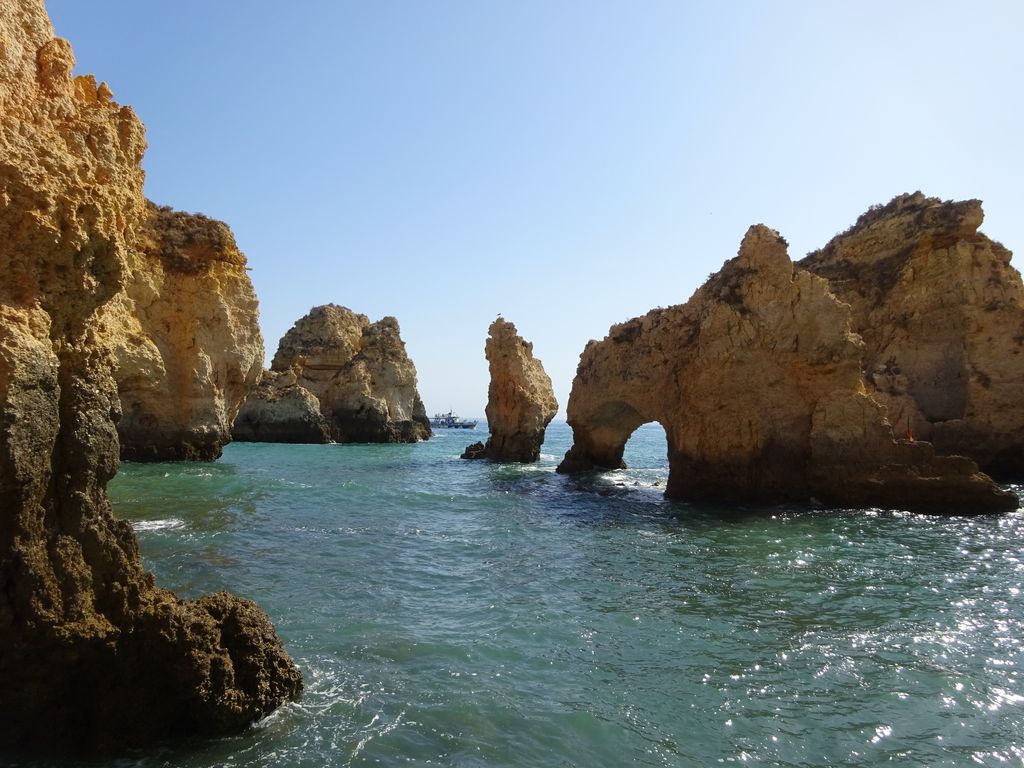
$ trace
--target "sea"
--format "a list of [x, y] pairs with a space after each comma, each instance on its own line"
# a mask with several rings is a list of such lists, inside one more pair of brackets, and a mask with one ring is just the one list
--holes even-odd
[[183, 598], [225, 589], [253, 599], [266, 610], [305, 678], [305, 694], [238, 736], [168, 746], [100, 762], [19, 762], [27, 768], [106, 765], [130, 768], [389, 766], [542, 767], [659, 766], [1021, 766], [1024, 760], [1024, 512], [996, 517], [929, 516], [865, 509], [825, 510], [812, 507], [708, 508], [663, 499], [667, 470], [665, 434], [656, 423], [639, 428], [627, 445], [625, 470], [569, 477], [554, 471], [572, 439], [567, 424], [552, 423], [537, 465], [499, 465], [458, 459], [464, 447], [487, 431], [439, 430], [430, 441], [408, 445], [315, 445], [231, 444], [217, 463], [125, 464], [110, 486], [115, 513], [133, 523], [146, 567]]

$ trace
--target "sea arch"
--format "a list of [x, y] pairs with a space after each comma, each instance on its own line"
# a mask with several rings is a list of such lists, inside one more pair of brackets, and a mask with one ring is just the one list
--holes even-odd
[[627, 441], [640, 426], [654, 422], [666, 427], [658, 418], [644, 412], [628, 402], [619, 399], [602, 402], [594, 412], [585, 416], [570, 413], [569, 420], [573, 430], [574, 440], [573, 445], [558, 468], [558, 472], [569, 473], [594, 469], [616, 469], [625, 467], [623, 457]]
[[1001, 491], [967, 459], [937, 456], [930, 444], [895, 440], [883, 407], [867, 392], [863, 376], [864, 342], [851, 329], [850, 306], [836, 298], [825, 280], [793, 265], [783, 239], [774, 231], [757, 224], [747, 232], [738, 255], [710, 278], [686, 304], [655, 310], [611, 328], [603, 340], [589, 342], [581, 355], [566, 411], [575, 441], [557, 470], [563, 473], [622, 467], [625, 444], [638, 426], [656, 420], [666, 432], [669, 470], [666, 496], [692, 500], [765, 503], [816, 498], [832, 506], [866, 506], [960, 512], [1016, 509], [1017, 498]]

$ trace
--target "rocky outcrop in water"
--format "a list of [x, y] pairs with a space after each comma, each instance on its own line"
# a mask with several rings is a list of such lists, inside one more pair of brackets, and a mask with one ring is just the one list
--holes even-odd
[[238, 249], [230, 229], [221, 222], [199, 215], [186, 214], [149, 203], [138, 247], [130, 259], [125, 291], [110, 303], [111, 325], [119, 325], [121, 330], [114, 336], [115, 374], [123, 414], [118, 426], [122, 458], [133, 461], [210, 460], [218, 458], [231, 437], [231, 427], [241, 406], [260, 377], [264, 350], [258, 322], [258, 303], [246, 267], [246, 258]]
[[186, 602], [155, 586], [153, 577], [142, 569], [132, 526], [113, 517], [105, 486], [119, 465], [116, 421], [120, 408], [113, 372], [112, 336], [120, 331], [110, 320], [106, 305], [122, 293], [146, 214], [140, 162], [145, 148], [144, 128], [131, 109], [114, 103], [110, 89], [89, 77], [72, 78], [73, 56], [69, 43], [54, 37], [42, 0], [10, 0], [0, 7], [0, 284], [0, 709], [0, 746], [87, 751], [145, 744], [164, 738], [238, 730], [300, 692], [302, 678], [279, 641], [269, 620], [253, 603], [224, 593]]
[[373, 443], [412, 442], [428, 438], [431, 433], [425, 409], [417, 391], [416, 370], [405, 349], [396, 319], [388, 316], [372, 324], [367, 317], [331, 303], [314, 308], [288, 331], [280, 342], [269, 373], [244, 404], [235, 423], [234, 438], [240, 441]]
[[726, 263], [686, 304], [652, 312], [611, 328], [605, 340], [588, 344], [582, 355], [567, 407], [575, 442], [558, 469], [562, 472], [622, 466], [623, 446], [639, 425], [656, 420], [666, 431], [670, 472], [666, 494], [681, 499], [766, 503], [815, 498], [830, 506], [877, 507], [958, 513], [1005, 511], [1017, 508], [1017, 497], [1001, 490], [968, 459], [939, 456], [929, 443], [895, 440], [882, 407], [866, 393], [862, 372], [865, 344], [851, 329], [851, 307], [836, 299], [825, 280], [793, 265], [784, 242], [776, 232], [758, 224], [747, 232], [737, 257]]
[[462, 458], [485, 458], [497, 462], [533, 462], [539, 459], [546, 428], [557, 412], [558, 407], [550, 378], [545, 372], [540, 360], [533, 357], [532, 344], [524, 341], [518, 334], [513, 324], [499, 317], [491, 324], [484, 351], [489, 364], [490, 380], [486, 413], [490, 435], [485, 445], [478, 443], [468, 447]]
[[874, 398], [887, 406], [893, 427], [933, 443], [939, 452], [971, 456], [988, 473], [1009, 479], [1024, 477], [1024, 286], [1019, 273], [1010, 265], [1011, 251], [977, 231], [984, 217], [980, 201], [944, 202], [918, 193], [900, 196], [863, 214], [852, 228], [800, 262], [799, 266], [827, 278], [835, 295], [851, 306], [853, 326], [865, 342], [864, 363], [868, 387]]
[[294, 370], [281, 371], [265, 370], [258, 386], [250, 395], [234, 425], [234, 439], [244, 442], [304, 443], [331, 443], [331, 431], [321, 411], [319, 399], [307, 389], [297, 383], [298, 377]]

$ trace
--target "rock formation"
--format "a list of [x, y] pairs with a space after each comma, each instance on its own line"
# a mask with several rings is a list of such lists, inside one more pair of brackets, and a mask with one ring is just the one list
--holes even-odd
[[590, 342], [582, 354], [567, 410], [575, 441], [558, 470], [564, 472], [622, 466], [623, 449], [631, 433], [642, 424], [657, 420], [666, 431], [670, 472], [666, 494], [677, 499], [766, 502], [815, 498], [831, 506], [873, 506], [956, 513], [1003, 511], [1017, 508], [1017, 497], [1001, 490], [968, 459], [937, 456], [930, 444], [895, 440], [883, 409], [866, 393], [861, 371], [865, 345], [850, 328], [850, 307], [834, 298], [825, 279], [796, 268], [787, 255], [786, 242], [775, 232], [759, 224], [748, 231], [738, 253], [684, 305], [660, 309], [613, 327], [602, 342]]
[[234, 439], [244, 442], [302, 443], [331, 443], [331, 430], [321, 411], [319, 399], [299, 383], [295, 370], [281, 371], [265, 370], [257, 388], [251, 393], [234, 425]]
[[556, 413], [558, 408], [550, 378], [544, 370], [540, 360], [533, 358], [532, 344], [524, 341], [518, 334], [514, 325], [499, 317], [491, 324], [484, 351], [489, 364], [490, 380], [486, 413], [490, 434], [485, 446], [479, 443], [467, 448], [462, 458], [485, 458], [498, 462], [533, 462], [539, 459], [546, 428]]
[[800, 262], [800, 266], [828, 279], [834, 293], [852, 307], [853, 326], [865, 341], [865, 373], [872, 397], [887, 406], [891, 424], [902, 433], [909, 429], [916, 438], [931, 441], [939, 452], [971, 456], [987, 473], [1006, 478], [1024, 478], [1024, 287], [1019, 273], [1010, 264], [1011, 252], [977, 231], [984, 217], [980, 201], [944, 202], [918, 193], [900, 196], [863, 214], [852, 228]]
[[236, 419], [234, 435], [238, 441], [375, 443], [412, 442], [428, 438], [431, 433], [425, 409], [417, 391], [415, 366], [407, 356], [396, 319], [388, 316], [374, 323], [344, 307], [330, 304], [314, 308], [285, 334], [259, 388], [249, 397]]
[[240, 407], [260, 377], [264, 350], [258, 322], [258, 303], [246, 269], [246, 258], [238, 249], [230, 229], [221, 222], [199, 215], [185, 214], [149, 203], [140, 242], [129, 264], [125, 292], [110, 303], [111, 323], [122, 328], [114, 337], [116, 363], [115, 374], [123, 413], [118, 426], [122, 459], [135, 461], [212, 460], [220, 456], [223, 445], [230, 441], [232, 425]]
[[42, 0], [9, 0], [0, 7], [0, 324], [0, 710], [0, 745], [28, 748], [102, 749], [149, 743], [162, 738], [238, 730], [301, 691], [301, 677], [276, 636], [269, 620], [253, 603], [224, 593], [186, 602], [155, 586], [153, 577], [142, 569], [131, 525], [113, 518], [105, 486], [118, 467], [117, 419], [119, 407], [109, 336], [116, 331], [105, 308], [122, 290], [146, 211], [142, 190], [143, 127], [131, 109], [113, 103], [110, 89], [89, 77], [71, 77], [74, 60], [70, 44], [54, 37]]

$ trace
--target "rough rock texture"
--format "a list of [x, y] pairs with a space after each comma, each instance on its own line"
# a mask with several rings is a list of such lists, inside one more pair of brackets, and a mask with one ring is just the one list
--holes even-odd
[[739, 252], [684, 305], [658, 310], [614, 327], [602, 342], [590, 342], [582, 355], [567, 408], [575, 442], [558, 469], [563, 472], [622, 466], [623, 448], [631, 433], [642, 424], [657, 420], [666, 430], [670, 470], [666, 494], [678, 498], [727, 501], [770, 502], [814, 498], [833, 506], [873, 506], [956, 513], [988, 512], [1016, 509], [1016, 497], [997, 488], [970, 460], [937, 456], [930, 444], [894, 440], [882, 407], [866, 394], [862, 376], [863, 342], [850, 328], [850, 308], [833, 296], [825, 280], [795, 267], [787, 255], [786, 244], [774, 231], [758, 224], [747, 232]]
[[460, 458], [473, 460], [474, 459], [482, 459], [487, 458], [485, 451], [486, 447], [484, 443], [480, 441], [477, 441], [467, 446]]
[[[281, 340], [271, 366], [272, 373], [248, 399], [235, 422], [235, 440], [318, 443], [327, 440], [344, 443], [360, 442], [377, 443], [417, 441], [431, 436], [428, 418], [416, 387], [416, 371], [404, 348], [396, 318], [386, 317], [374, 323], [344, 307], [331, 304], [315, 307], [295, 324]], [[310, 410], [318, 404], [319, 418]]]
[[224, 593], [186, 603], [154, 585], [153, 577], [142, 570], [131, 526], [112, 517], [105, 486], [119, 464], [115, 419], [119, 412], [109, 339], [113, 330], [104, 306], [121, 292], [145, 209], [140, 162], [145, 148], [143, 127], [130, 108], [112, 102], [110, 89], [89, 77], [72, 78], [73, 54], [67, 41], [55, 39], [42, 0], [8, 0], [0, 6], [0, 324], [0, 713], [0, 743], [3, 747], [101, 749], [148, 743], [166, 737], [237, 730], [299, 692], [302, 678], [281, 645], [268, 619], [253, 603]]
[[331, 443], [331, 431], [326, 420], [321, 412], [319, 399], [308, 390], [297, 383], [297, 374], [291, 370], [278, 372], [271, 370], [265, 370], [258, 386], [246, 401], [235, 422], [234, 429], [234, 439], [245, 442], [303, 443]]
[[264, 348], [258, 322], [258, 303], [244, 260], [227, 225], [204, 216], [185, 214], [149, 203], [139, 245], [130, 261], [125, 292], [110, 303], [111, 323], [122, 327], [114, 337], [116, 362], [115, 375], [123, 413], [118, 426], [122, 459], [135, 461], [214, 460], [231, 437], [231, 428], [240, 407], [260, 377]]
[[894, 428], [932, 442], [940, 452], [970, 456], [988, 473], [1004, 478], [1024, 478], [1024, 285], [1018, 272], [1010, 266], [1011, 252], [977, 231], [984, 217], [980, 201], [944, 202], [918, 193], [900, 196], [863, 214], [851, 229], [835, 238], [824, 248], [807, 256], [798, 265], [828, 279], [835, 294], [852, 307], [854, 328], [864, 337], [867, 381], [874, 398], [886, 405]]
[[554, 395], [551, 380], [544, 370], [540, 360], [533, 358], [532, 344], [524, 341], [518, 334], [514, 325], [499, 317], [490, 326], [484, 352], [489, 363], [490, 381], [486, 413], [490, 434], [486, 445], [475, 444], [466, 448], [463, 458], [485, 458], [498, 462], [533, 462], [539, 459], [546, 428], [557, 412], [558, 405]]

